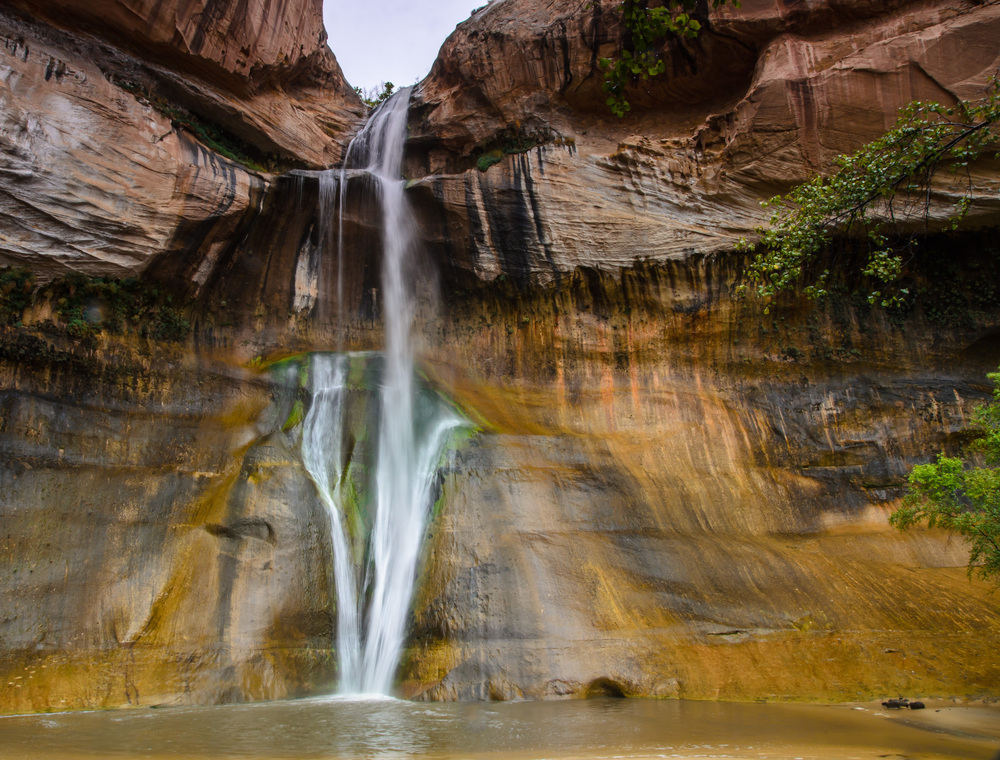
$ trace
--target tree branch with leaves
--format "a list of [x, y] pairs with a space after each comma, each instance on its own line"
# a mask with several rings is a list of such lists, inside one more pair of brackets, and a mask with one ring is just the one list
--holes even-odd
[[370, 110], [375, 108], [390, 97], [395, 92], [395, 85], [391, 82], [382, 82], [380, 85], [370, 88], [353, 87], [356, 93]]
[[757, 228], [757, 242], [741, 241], [739, 248], [755, 254], [748, 271], [757, 293], [766, 298], [802, 286], [809, 297], [825, 296], [830, 269], [818, 270], [821, 257], [838, 237], [862, 240], [868, 249], [861, 273], [873, 282], [868, 301], [890, 307], [908, 292], [895, 287], [907, 260], [919, 244], [919, 235], [913, 232], [913, 221], [929, 221], [933, 178], [943, 169], [966, 172], [967, 191], [947, 221], [955, 229], [967, 215], [974, 187], [968, 167], [984, 153], [1000, 144], [1000, 81], [994, 77], [982, 98], [945, 105], [935, 102], [916, 101], [903, 108], [893, 129], [853, 154], [837, 158], [838, 171], [829, 176], [817, 176], [783, 196], [774, 197], [762, 205], [773, 210], [768, 226]]
[[[650, 8], [649, 0], [624, 0], [619, 5], [627, 34], [617, 57], [599, 59], [599, 65], [604, 72], [603, 90], [608, 93], [607, 104], [614, 113], [621, 118], [632, 108], [625, 94], [628, 87], [638, 82], [665, 73], [666, 65], [659, 52], [665, 41], [672, 37], [692, 40], [700, 33], [702, 25], [694, 16], [699, 0], [666, 0]], [[712, 0], [712, 7], [716, 8], [729, 3], [739, 8], [740, 0]]]

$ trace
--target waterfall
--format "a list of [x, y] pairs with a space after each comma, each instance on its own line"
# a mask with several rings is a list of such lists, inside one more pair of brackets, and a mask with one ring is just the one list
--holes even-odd
[[313, 357], [310, 363], [310, 385], [312, 392], [312, 404], [303, 422], [302, 452], [304, 465], [312, 478], [330, 517], [337, 603], [337, 646], [342, 683], [358, 683], [361, 657], [360, 612], [358, 602], [359, 591], [345, 520], [342, 487], [345, 470], [342, 451], [346, 365], [346, 355], [321, 354]]
[[[346, 472], [341, 447], [344, 431], [347, 354], [314, 356], [310, 378], [313, 401], [303, 425], [303, 460], [330, 514], [336, 579], [340, 692], [388, 694], [400, 659], [419, 557], [438, 466], [452, 431], [462, 423], [459, 417], [436, 398], [415, 392], [414, 357], [411, 333], [416, 305], [410, 270], [415, 238], [415, 224], [405, 196], [402, 163], [410, 89], [406, 88], [380, 106], [348, 148], [340, 175], [339, 228], [343, 229], [347, 181], [358, 172], [373, 179], [382, 212], [384, 258], [382, 269], [381, 305], [386, 329], [380, 385], [380, 411], [373, 481], [375, 516], [359, 568], [353, 551], [342, 485]], [[345, 256], [343, 233], [337, 233], [338, 270]], [[338, 305], [344, 294], [338, 278]]]

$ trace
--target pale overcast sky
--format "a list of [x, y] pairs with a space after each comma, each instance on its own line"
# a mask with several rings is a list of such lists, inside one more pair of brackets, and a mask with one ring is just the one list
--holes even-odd
[[369, 89], [389, 80], [399, 87], [410, 85], [427, 75], [441, 45], [459, 23], [468, 18], [473, 10], [485, 4], [487, 0], [324, 0], [324, 17], [330, 45], [351, 85]]

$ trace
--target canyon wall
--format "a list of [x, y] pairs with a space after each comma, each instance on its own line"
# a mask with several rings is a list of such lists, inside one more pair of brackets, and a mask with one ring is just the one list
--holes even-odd
[[[965, 577], [966, 548], [954, 537], [924, 530], [899, 535], [886, 524], [911, 464], [961, 445], [970, 410], [990, 392], [984, 374], [1000, 364], [1000, 293], [995, 292], [1000, 175], [992, 158], [971, 167], [976, 193], [965, 233], [934, 232], [908, 272], [914, 296], [898, 311], [873, 310], [846, 275], [821, 305], [792, 296], [771, 306], [736, 296], [743, 265], [732, 245], [763, 219], [758, 204], [892, 125], [896, 108], [914, 98], [972, 98], [998, 66], [1000, 6], [980, 3], [752, 0], [714, 11], [698, 41], [667, 45], [668, 73], [629, 95], [634, 107], [624, 121], [606, 111], [597, 59], [614, 51], [622, 31], [615, 4], [495, 0], [458, 28], [414, 97], [407, 154], [409, 193], [423, 242], [419, 340], [423, 374], [481, 428], [443, 471], [437, 518], [430, 529], [400, 689], [408, 697], [497, 699], [615, 694], [707, 698], [866, 698], [887, 693], [995, 696], [1000, 682], [991, 648], [1000, 620], [985, 584]], [[298, 351], [380, 346], [379, 238], [366, 187], [351, 196], [343, 233], [349, 258], [337, 263], [329, 165], [337, 160], [362, 110], [322, 43], [313, 4], [250, 33], [225, 2], [200, 16], [111, 1], [68, 21], [61, 4], [0, 14], [7, 38], [0, 182], [0, 262], [28, 265], [44, 280], [68, 271], [117, 276], [132, 274], [173, 295], [192, 327], [178, 344], [127, 335], [77, 341], [49, 323], [55, 305], [35, 304], [16, 325], [0, 326], [0, 509], [5, 521], [0, 582], [11, 602], [0, 627], [3, 711], [235, 701], [320, 693], [336, 680], [328, 527], [300, 458], [293, 402], [310, 403], [271, 362]], [[168, 109], [182, 109], [219, 128], [244, 154], [227, 159]], [[946, 176], [934, 187], [933, 223], [941, 220], [960, 189]]]
[[[740, 699], [808, 694], [829, 699], [864, 698], [884, 693], [992, 693], [999, 675], [987, 650], [999, 620], [979, 585], [966, 580], [962, 544], [935, 533], [897, 535], [886, 523], [910, 466], [936, 450], [953, 449], [999, 355], [994, 340], [996, 304], [982, 302], [972, 275], [997, 252], [995, 233], [937, 237], [910, 272], [917, 297], [899, 314], [872, 313], [851, 280], [825, 306], [790, 299], [774, 311], [735, 296], [743, 275], [732, 247], [765, 218], [759, 205], [891, 127], [898, 109], [914, 99], [948, 101], [979, 96], [1000, 64], [1000, 7], [969, 3], [753, 2], [714, 11], [699, 39], [667, 46], [667, 73], [627, 92], [633, 109], [619, 121], [605, 105], [598, 59], [614, 54], [623, 33], [616, 3], [546, 4], [509, 0], [488, 5], [455, 31], [414, 98], [410, 159], [425, 238], [452, 290], [433, 345], [458, 398], [483, 415], [486, 432], [468, 447], [446, 488], [448, 507], [434, 530], [404, 683], [409, 694], [434, 700], [610, 694]], [[1000, 218], [998, 163], [990, 157], [971, 168], [975, 196], [968, 227], [989, 231]], [[935, 185], [929, 228], [939, 227], [965, 189], [962, 177], [944, 176]]]
[[[119, 277], [137, 275], [191, 242], [183, 239], [197, 223], [203, 230], [198, 242], [207, 260], [193, 280], [203, 283], [219, 250], [240, 243], [240, 224], [257, 211], [276, 170], [288, 166], [327, 166], [339, 161], [343, 143], [364, 116], [364, 107], [344, 79], [326, 44], [315, 2], [302, 17], [302, 28], [288, 28], [299, 11], [282, 3], [283, 18], [255, 18], [243, 9], [233, 21], [235, 7], [211, 24], [209, 10], [191, 18], [167, 3], [132, 9], [126, 4], [24, 4], [26, 14], [0, 7], [3, 67], [0, 97], [3, 107], [0, 209], [2, 244], [0, 263], [26, 265], [46, 279], [70, 272]], [[260, 35], [250, 40], [243, 25], [251, 25]]]
[[[973, 406], [989, 391], [984, 376], [1000, 359], [995, 339], [996, 305], [984, 306], [978, 323], [943, 325], [931, 308], [892, 318], [872, 313], [861, 298], [840, 297], [822, 307], [794, 302], [765, 315], [759, 306], [729, 297], [738, 273], [732, 261], [707, 258], [624, 271], [618, 276], [585, 270], [532, 293], [472, 296], [444, 320], [439, 370], [463, 405], [480, 413], [484, 431], [462, 451], [444, 486], [446, 507], [433, 529], [404, 684], [407, 694], [429, 699], [500, 699], [611, 694], [736, 699], [779, 698], [867, 699], [886, 693], [990, 695], [998, 675], [989, 651], [999, 620], [985, 585], [966, 578], [964, 546], [953, 537], [925, 530], [901, 535], [886, 524], [911, 466], [933, 451], [958, 449]], [[968, 287], [937, 269], [946, 299]], [[471, 356], [459, 366], [448, 357]]]
[[[410, 146], [413, 176], [422, 176], [430, 226], [426, 234], [443, 261], [490, 280], [504, 270], [511, 277], [548, 280], [579, 265], [615, 269], [638, 259], [684, 258], [693, 253], [726, 252], [766, 219], [759, 203], [822, 171], [831, 170], [835, 158], [879, 136], [895, 122], [897, 110], [913, 100], [954, 101], [979, 96], [1000, 66], [1000, 8], [992, 4], [902, 1], [888, 3], [748, 0], [739, 9], [719, 8], [695, 42], [672, 42], [666, 49], [667, 73], [626, 91], [633, 109], [621, 120], [605, 105], [599, 58], [614, 55], [623, 32], [616, 2], [593, 2], [583, 14], [574, 4], [504, 0], [479, 11], [447, 40], [433, 69], [416, 93]], [[973, 168], [974, 200], [969, 225], [996, 225], [1000, 208], [996, 163], [985, 161]], [[963, 177], [942, 176], [937, 186], [932, 220], [946, 217], [966, 187]], [[484, 159], [500, 161], [483, 173], [470, 170]]]
[[144, 355], [112, 348], [85, 363], [4, 362], [0, 414], [4, 466], [0, 471], [5, 532], [2, 541], [4, 602], [0, 664], [6, 677], [3, 702], [5, 711], [41, 711], [125, 705], [204, 704], [298, 696], [333, 683], [336, 669], [330, 646], [333, 625], [329, 528], [326, 515], [298, 458], [297, 449], [280, 428], [291, 401], [281, 381], [240, 371], [207, 371], [175, 351]]

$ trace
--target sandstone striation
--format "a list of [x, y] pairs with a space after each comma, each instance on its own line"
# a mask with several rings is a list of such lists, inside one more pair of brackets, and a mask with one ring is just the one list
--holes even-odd
[[[109, 7], [73, 4], [74, 12], [50, 3], [28, 17], [0, 8], [0, 32], [5, 73], [0, 88], [4, 108], [0, 134], [0, 216], [3, 220], [0, 262], [27, 266], [46, 279], [71, 271], [122, 278], [144, 272], [154, 259], [169, 260], [171, 252], [191, 246], [179, 238], [199, 226], [200, 268], [179, 285], [179, 292], [198, 291], [224, 247], [239, 244], [238, 229], [257, 211], [270, 180], [267, 170], [297, 164], [330, 165], [339, 159], [342, 143], [363, 114], [363, 106], [341, 75], [318, 21], [318, 5], [300, 18], [294, 7], [280, 5], [281, 18], [257, 18], [231, 8], [209, 24], [210, 13], [180, 17], [161, 3], [139, 10], [112, 2]], [[207, 142], [199, 130], [208, 130], [217, 142]]]
[[[886, 529], [886, 517], [911, 464], [932, 451], [953, 446], [984, 375], [1000, 358], [990, 337], [993, 315], [974, 327], [973, 292], [930, 263], [939, 256], [972, 271], [977, 250], [995, 250], [994, 237], [941, 238], [915, 278], [927, 299], [900, 321], [874, 321], [849, 295], [856, 284], [840, 282], [837, 303], [817, 308], [791, 301], [771, 317], [733, 298], [740, 265], [731, 248], [763, 220], [759, 203], [881, 134], [910, 100], [975, 98], [1000, 65], [997, 6], [927, 2], [753, 3], [714, 12], [698, 41], [667, 46], [667, 75], [629, 94], [634, 110], [620, 122], [605, 108], [597, 59], [613, 53], [622, 34], [614, 3], [594, 3], [582, 14], [574, 4], [507, 1], [492, 3], [456, 30], [416, 95], [410, 145], [412, 174], [425, 176], [411, 188], [427, 243], [453, 287], [436, 340], [447, 381], [487, 425], [445, 486], [448, 506], [435, 530], [404, 683], [409, 694], [428, 699], [499, 699], [608, 694], [740, 699], [808, 693], [834, 700], [891, 691], [987, 693], [998, 685], [993, 665], [966, 670], [967, 658], [985, 663], [998, 619], [983, 595], [964, 578], [962, 548], [934, 534], [900, 536]], [[991, 228], [1000, 218], [997, 162], [986, 158], [970, 170], [975, 193], [970, 225]], [[947, 176], [935, 186], [930, 227], [949, 212], [962, 188]], [[965, 305], [965, 328], [932, 338], [952, 297]]]
[[[433, 530], [404, 681], [406, 694], [424, 699], [503, 699], [606, 695], [736, 699], [803, 696], [833, 700], [868, 699], [885, 692], [988, 694], [999, 684], [989, 646], [1000, 622], [986, 585], [966, 578], [964, 549], [954, 538], [931, 532], [898, 534], [886, 522], [910, 467], [933, 450], [954, 450], [988, 372], [1000, 357], [992, 332], [996, 307], [979, 327], [948, 327], [914, 313], [899, 323], [846, 298], [819, 308], [790, 303], [766, 316], [751, 304], [731, 299], [732, 264], [713, 258], [623, 270], [621, 277], [586, 269], [538, 290], [508, 283], [454, 302], [444, 323], [438, 369], [465, 406], [477, 412], [485, 430], [462, 451], [444, 484], [445, 506]], [[965, 287], [936, 268], [943, 299]]]
[[[835, 156], [851, 151], [891, 126], [900, 107], [915, 99], [952, 101], [976, 96], [1000, 66], [997, 38], [1000, 8], [992, 4], [923, 2], [790, 4], [750, 0], [739, 8], [714, 10], [707, 29], [694, 43], [670, 43], [664, 53], [670, 63], [666, 74], [628, 93], [634, 109], [620, 121], [604, 106], [598, 58], [613, 54], [622, 33], [614, 2], [594, 3], [582, 14], [575, 4], [509, 0], [490, 4], [458, 28], [443, 47], [434, 69], [418, 90], [411, 144], [413, 173], [429, 173], [426, 204], [444, 206], [428, 236], [446, 263], [457, 260], [479, 277], [509, 276], [547, 279], [580, 264], [616, 268], [637, 258], [660, 260], [729, 249], [764, 219], [758, 203], [831, 166]], [[996, 166], [986, 160], [972, 170], [976, 191], [970, 224], [995, 224], [999, 210]], [[933, 218], [948, 214], [961, 190], [955, 178], [938, 185]], [[484, 173], [471, 170], [477, 160], [495, 150], [511, 154]], [[513, 221], [518, 260], [504, 270], [504, 259], [512, 256], [506, 233], [495, 231]]]
[[4, 523], [2, 582], [5, 592], [0, 669], [7, 675], [3, 710], [23, 712], [131, 705], [211, 704], [296, 696], [333, 681], [330, 547], [325, 515], [290, 441], [279, 429], [291, 399], [280, 392], [285, 379], [193, 362], [171, 351], [151, 355], [110, 344], [81, 362], [53, 365], [48, 373], [32, 372], [38, 359], [3, 363], [1, 400], [3, 466], [0, 470]]
[[138, 58], [133, 68], [145, 69], [173, 97], [265, 151], [274, 151], [309, 164], [325, 166], [337, 162], [344, 138], [363, 114], [363, 105], [346, 81], [326, 41], [321, 0], [296, 0], [259, 4], [202, 1], [193, 3], [122, 0], [89, 3], [19, 0], [11, 4], [30, 15], [84, 40], [97, 39]]
[[168, 247], [180, 220], [214, 220], [223, 228], [248, 209], [252, 187], [261, 185], [263, 179], [206, 149], [151, 106], [111, 83], [84, 50], [68, 50], [59, 44], [67, 38], [29, 35], [36, 30], [7, 15], [0, 17], [7, 42], [1, 53], [7, 73], [0, 87], [3, 106], [0, 133], [2, 171], [0, 199], [0, 262], [28, 266], [45, 277], [72, 271], [123, 276], [139, 273]]

